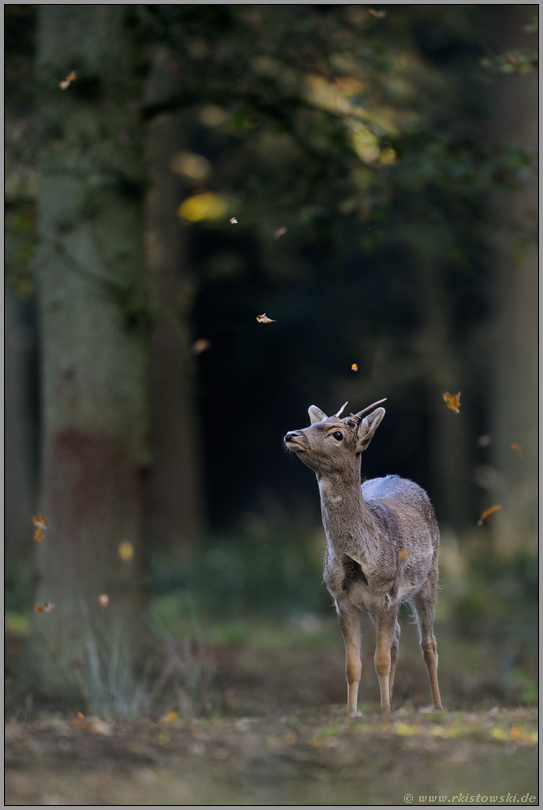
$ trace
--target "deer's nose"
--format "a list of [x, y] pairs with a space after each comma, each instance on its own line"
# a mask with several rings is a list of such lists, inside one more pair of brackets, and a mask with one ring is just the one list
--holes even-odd
[[290, 431], [292, 432], [287, 432], [287, 433], [284, 438], [284, 441], [287, 442], [299, 437], [301, 435], [299, 431]]

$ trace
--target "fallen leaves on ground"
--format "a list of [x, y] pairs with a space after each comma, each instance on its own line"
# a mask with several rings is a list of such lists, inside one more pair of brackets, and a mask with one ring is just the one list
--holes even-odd
[[114, 732], [113, 722], [104, 720], [94, 716], [86, 717], [80, 712], [78, 712], [76, 717], [69, 721], [69, 725], [74, 728], [81, 728], [103, 736], [112, 736]]

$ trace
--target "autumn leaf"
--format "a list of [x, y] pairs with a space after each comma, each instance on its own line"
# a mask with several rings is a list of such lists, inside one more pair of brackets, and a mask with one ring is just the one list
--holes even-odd
[[131, 560], [134, 554], [134, 548], [132, 544], [128, 541], [124, 541], [119, 544], [118, 551], [119, 556], [122, 561], [127, 562]]
[[285, 227], [281, 227], [275, 231], [273, 235], [274, 239], [278, 239], [287, 232], [287, 228]]
[[167, 725], [170, 725], [174, 723], [178, 718], [178, 712], [174, 711], [168, 711], [165, 716], [164, 720]]
[[106, 607], [108, 604], [109, 600], [109, 596], [105, 594], [102, 594], [98, 596], [98, 600], [101, 606]]
[[502, 505], [494, 505], [486, 510], [482, 513], [477, 525], [482, 526], [484, 520], [494, 513], [502, 510]]
[[236, 217], [233, 217], [229, 220], [230, 224], [238, 224], [238, 221]]
[[195, 356], [205, 351], [211, 347], [211, 341], [205, 338], [200, 338], [195, 341], [192, 346], [192, 351]]
[[354, 362], [351, 366], [351, 370], [356, 372], [357, 370], [358, 372], [358, 365], [355, 363]]
[[386, 11], [378, 11], [372, 8], [371, 8], [367, 10], [369, 14], [376, 18], [382, 19], [382, 18], [386, 17]]
[[257, 316], [256, 320], [260, 323], [266, 324], [271, 323], [276, 321], [269, 318], [268, 318], [266, 314], [262, 314], [262, 315]]
[[524, 459], [524, 453], [523, 455], [522, 449], [517, 443], [513, 443], [511, 446], [511, 449], [517, 452], [518, 452], [522, 459], [523, 457]]
[[446, 403], [448, 408], [459, 414], [460, 412], [460, 391], [456, 394], [451, 394], [448, 392], [443, 393], [443, 398]]
[[34, 535], [34, 539], [37, 543], [42, 539], [43, 533], [49, 524], [44, 514], [42, 514], [33, 517], [32, 520], [36, 529]]
[[75, 71], [71, 71], [62, 82], [59, 83], [59, 87], [63, 90], [67, 89], [69, 87], [70, 83], [76, 79], [76, 75]]
[[49, 612], [53, 610], [55, 606], [53, 604], [45, 602], [46, 603], [36, 604], [35, 609], [37, 613], [45, 612]]
[[409, 554], [409, 549], [404, 549], [401, 549], [398, 555], [400, 560], [404, 562]]

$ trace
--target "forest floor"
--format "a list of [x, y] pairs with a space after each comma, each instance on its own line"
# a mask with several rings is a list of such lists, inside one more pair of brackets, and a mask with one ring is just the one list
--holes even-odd
[[[430, 694], [413, 627], [408, 626], [397, 672], [397, 693], [392, 714], [386, 718], [377, 710], [377, 681], [368, 644], [362, 686], [361, 717], [349, 720], [344, 716], [345, 684], [340, 640], [315, 637], [309, 642], [307, 633], [284, 632], [284, 646], [260, 633], [260, 644], [254, 639], [210, 644], [214, 659], [215, 707], [193, 717], [174, 710], [155, 717], [141, 716], [133, 720], [91, 717], [47, 707], [7, 712], [5, 805], [333, 805], [538, 804], [537, 709], [532, 705], [503, 704], [474, 672], [481, 663], [446, 646], [440, 660], [447, 711], [442, 714], [423, 710]], [[451, 683], [464, 669], [473, 697], [459, 701]], [[495, 664], [487, 655], [487, 668]]]

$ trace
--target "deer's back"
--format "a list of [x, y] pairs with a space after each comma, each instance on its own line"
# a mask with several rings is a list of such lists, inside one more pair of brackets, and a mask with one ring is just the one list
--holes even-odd
[[433, 508], [427, 493], [419, 486], [413, 482], [395, 475], [365, 481], [361, 488], [367, 506], [387, 537], [388, 552], [406, 549], [414, 562], [414, 558], [420, 555], [425, 558], [433, 555], [439, 544], [439, 531]]

